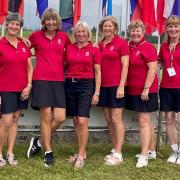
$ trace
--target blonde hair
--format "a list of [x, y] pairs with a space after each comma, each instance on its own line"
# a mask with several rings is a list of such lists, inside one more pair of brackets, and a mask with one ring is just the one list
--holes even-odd
[[44, 12], [41, 18], [42, 29], [47, 30], [45, 23], [46, 20], [52, 19], [57, 21], [57, 29], [60, 29], [62, 24], [62, 21], [60, 16], [57, 10], [56, 10], [52, 8], [47, 8]]
[[80, 26], [84, 28], [88, 33], [88, 41], [91, 41], [92, 37], [92, 33], [90, 28], [88, 24], [86, 22], [82, 21], [78, 21], [76, 25], [75, 25], [73, 29], [73, 33], [74, 37], [76, 33], [77, 33], [78, 29]]
[[[169, 42], [170, 40], [170, 38], [167, 32], [167, 27], [171, 25], [179, 25], [180, 27], [180, 18], [177, 16], [173, 15], [169, 17], [168, 17], [165, 23], [165, 36], [164, 41]], [[180, 41], [180, 36], [179, 39]]]
[[130, 32], [135, 29], [137, 28], [141, 28], [144, 34], [145, 32], [145, 25], [144, 24], [141, 20], [137, 19], [139, 20], [135, 20], [131, 21], [131, 22], [128, 27], [128, 32]]
[[115, 28], [116, 34], [118, 32], [119, 26], [117, 20], [114, 16], [106, 16], [100, 21], [99, 25], [99, 29], [102, 33], [103, 29], [103, 26], [106, 21], [108, 21], [112, 22]]

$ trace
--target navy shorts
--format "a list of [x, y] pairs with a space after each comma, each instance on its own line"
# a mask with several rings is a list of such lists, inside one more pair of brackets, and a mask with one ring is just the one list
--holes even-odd
[[65, 82], [57, 81], [51, 81], [39, 80], [35, 80], [33, 81], [32, 96], [32, 108], [35, 109], [41, 108], [44, 107], [51, 107], [62, 108], [66, 108], [65, 92], [64, 83]]
[[1, 100], [1, 114], [4, 114], [11, 113], [15, 112], [19, 110], [26, 109], [28, 108], [28, 100], [23, 101], [19, 98], [21, 98], [21, 92], [0, 92]]
[[160, 88], [159, 94], [160, 98], [160, 110], [163, 111], [167, 112], [169, 111], [180, 112], [180, 88], [177, 89], [173, 88]]
[[126, 109], [138, 112], [153, 112], [158, 110], [158, 97], [157, 93], [149, 93], [149, 99], [146, 101], [142, 101], [141, 96], [142, 95], [127, 95], [126, 108]]
[[95, 87], [95, 83], [94, 79], [87, 79], [67, 78], [66, 81], [66, 95], [67, 107], [66, 105], [67, 111], [67, 116], [69, 116], [76, 117], [74, 116], [83, 117], [88, 117], [89, 119], [90, 114], [91, 102]]
[[126, 87], [125, 90], [125, 96], [122, 98], [116, 98], [116, 94], [117, 90], [118, 87], [101, 87], [100, 92], [100, 96], [98, 106], [103, 107], [118, 108], [123, 108], [125, 106], [126, 94]]

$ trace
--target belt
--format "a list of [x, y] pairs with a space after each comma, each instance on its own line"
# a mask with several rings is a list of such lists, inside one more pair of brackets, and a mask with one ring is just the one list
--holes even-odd
[[66, 80], [73, 82], [77, 82], [83, 80], [92, 80], [94, 79], [86, 78], [67, 78]]

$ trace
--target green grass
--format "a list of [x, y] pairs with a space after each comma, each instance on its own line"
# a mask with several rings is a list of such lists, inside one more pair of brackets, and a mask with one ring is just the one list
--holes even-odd
[[15, 145], [15, 151], [16, 157], [19, 161], [18, 167], [10, 167], [9, 165], [5, 167], [0, 169], [0, 180], [12, 180], [16, 179], [19, 180], [23, 179], [34, 180], [69, 180], [73, 179], [84, 180], [126, 180], [130, 179], [145, 180], [157, 180], [161, 179], [166, 180], [178, 180], [180, 176], [180, 166], [172, 164], [167, 164], [166, 159], [170, 150], [166, 147], [161, 148], [161, 153], [164, 155], [165, 159], [158, 158], [157, 160], [151, 161], [147, 167], [140, 169], [135, 168], [136, 160], [134, 156], [138, 153], [140, 149], [139, 146], [133, 145], [124, 145], [123, 150], [124, 162], [120, 165], [115, 167], [111, 167], [104, 165], [104, 156], [110, 151], [111, 147], [110, 145], [102, 144], [92, 144], [88, 145], [88, 159], [86, 162], [85, 166], [82, 170], [78, 171], [73, 171], [73, 165], [67, 162], [67, 157], [75, 152], [76, 146], [72, 144], [59, 144], [54, 146], [54, 154], [56, 159], [55, 165], [48, 169], [44, 167], [43, 160], [43, 153], [30, 160], [26, 159], [26, 150], [27, 146], [23, 144]]

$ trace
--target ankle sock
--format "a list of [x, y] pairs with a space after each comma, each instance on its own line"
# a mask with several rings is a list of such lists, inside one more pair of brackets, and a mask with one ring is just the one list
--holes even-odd
[[39, 139], [38, 138], [37, 144], [40, 148], [42, 146]]
[[178, 151], [178, 145], [176, 144], [172, 144], [171, 147], [172, 151]]

